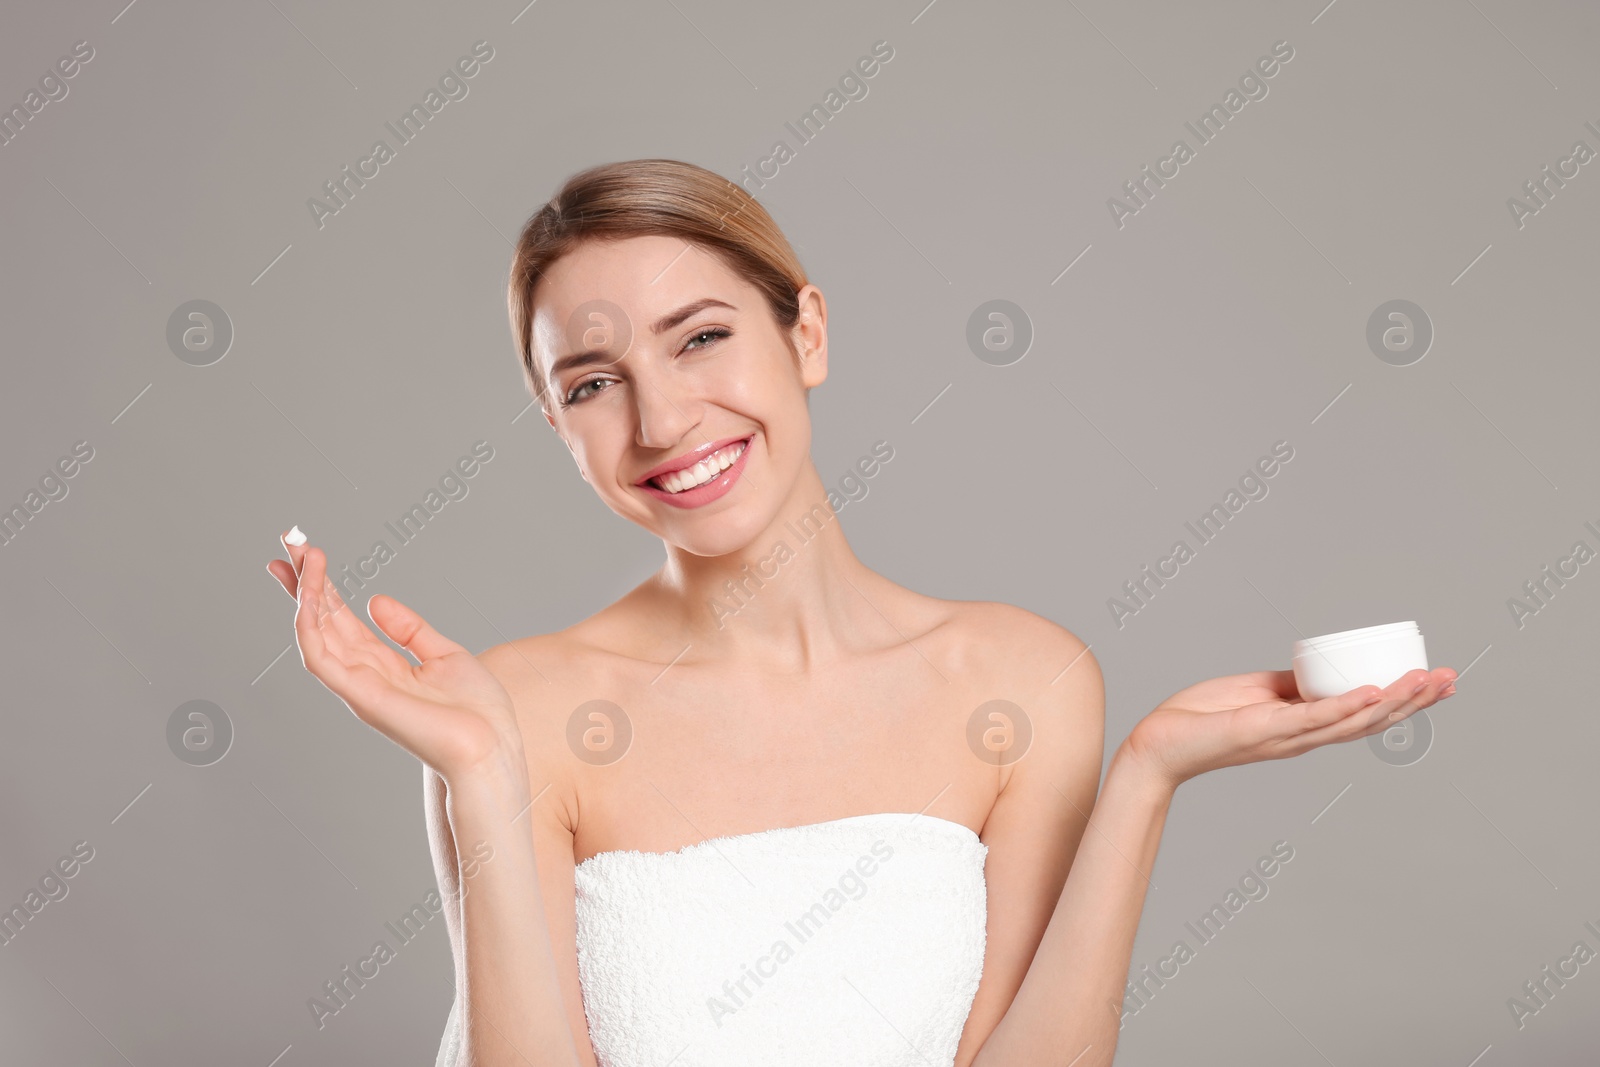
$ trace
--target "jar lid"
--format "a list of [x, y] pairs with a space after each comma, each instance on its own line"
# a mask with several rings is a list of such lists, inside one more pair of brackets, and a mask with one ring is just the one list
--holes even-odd
[[1416, 621], [1405, 621], [1337, 632], [1316, 637], [1298, 640], [1294, 644], [1294, 652], [1296, 656], [1321, 653], [1332, 649], [1371, 642], [1388, 640], [1396, 637], [1420, 634]]

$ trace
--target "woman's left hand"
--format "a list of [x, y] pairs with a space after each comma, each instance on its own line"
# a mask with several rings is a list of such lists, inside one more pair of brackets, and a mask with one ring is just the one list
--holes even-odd
[[1264, 671], [1219, 677], [1193, 685], [1169, 697], [1135, 727], [1123, 746], [1175, 787], [1190, 778], [1223, 767], [1294, 756], [1326, 744], [1345, 742], [1375, 734], [1454, 693], [1455, 670], [1443, 666], [1430, 671], [1412, 670], [1384, 689], [1369, 684], [1330, 698], [1307, 701], [1299, 694], [1292, 670]]

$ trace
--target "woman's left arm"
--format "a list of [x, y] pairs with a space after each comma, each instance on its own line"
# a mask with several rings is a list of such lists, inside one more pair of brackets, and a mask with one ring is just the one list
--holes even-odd
[[[990, 854], [991, 904], [1009, 900], [1022, 917], [1054, 904], [1030, 962], [1001, 948], [1000, 978], [1011, 977], [1015, 994], [993, 1027], [980, 1021], [964, 1039], [957, 1067], [1110, 1067], [1115, 1052], [1132, 949], [1164, 824], [1177, 785], [1219, 767], [1293, 756], [1313, 748], [1375, 734], [1453, 692], [1454, 670], [1412, 671], [1383, 690], [1368, 685], [1326, 700], [1302, 701], [1290, 671], [1265, 671], [1213, 679], [1176, 693], [1137, 725], [1114, 755], [1096, 801], [1104, 706], [1098, 667], [1084, 650], [1089, 669], [1070, 685], [1066, 680], [1086, 665], [1079, 661], [1036, 707], [1034, 748], [1015, 763], [984, 831]], [[1037, 827], [1073, 823], [1082, 836], [1067, 843], [1070, 868], [1063, 883], [1047, 878], [1018, 881], [1029, 850], [1035, 870], [1052, 868], [1054, 851], [1038, 837]], [[1028, 900], [1057, 886], [1051, 901]], [[1085, 735], [1094, 740], [1092, 753], [1083, 752]], [[974, 1053], [970, 1041], [987, 1029]], [[1068, 742], [1076, 727], [1080, 744]]]
[[[1048, 1063], [1055, 1067], [1098, 1067], [1111, 1064], [1120, 1025], [1124, 989], [1134, 940], [1174, 787], [1123, 746], [1114, 755], [1101, 791], [1041, 940], [1012, 1001], [971, 1062], [972, 1067], [1025, 1067]], [[1004, 841], [995, 841], [990, 850], [1006, 848]]]

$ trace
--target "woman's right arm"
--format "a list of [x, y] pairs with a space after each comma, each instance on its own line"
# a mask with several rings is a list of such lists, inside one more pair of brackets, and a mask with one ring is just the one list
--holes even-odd
[[429, 819], [436, 870], [449, 896], [446, 914], [456, 972], [456, 1021], [461, 1045], [453, 1067], [529, 1067], [593, 1065], [592, 1052], [582, 1061], [572, 1029], [571, 999], [563, 994], [566, 979], [557, 963], [535, 855], [535, 836], [550, 840], [551, 834], [530, 832], [530, 820], [549, 824], [549, 805], [529, 805], [527, 767], [512, 754], [504, 766], [449, 784], [429, 769]]
[[435, 851], [436, 869], [454, 866], [454, 876], [440, 881], [449, 899], [446, 921], [459, 908], [452, 936], [463, 1043], [456, 1067], [583, 1067], [562, 997], [529, 825], [529, 765], [511, 697], [495, 675], [465, 648], [443, 636], [402, 603], [380, 594], [369, 601], [368, 612], [381, 631], [418, 660], [414, 665], [382, 640], [345, 605], [326, 575], [326, 555], [310, 545], [288, 545], [289, 559], [270, 562], [268, 568], [296, 601], [295, 632], [304, 665], [359, 718], [419, 758], [444, 783], [448, 849]]

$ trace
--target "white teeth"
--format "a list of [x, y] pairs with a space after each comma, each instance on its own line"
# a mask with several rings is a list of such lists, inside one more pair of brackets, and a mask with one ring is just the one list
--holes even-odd
[[741, 441], [719, 451], [690, 467], [661, 476], [656, 480], [660, 487], [671, 493], [677, 493], [707, 482], [732, 465], [739, 457], [746, 446], [746, 442]]

